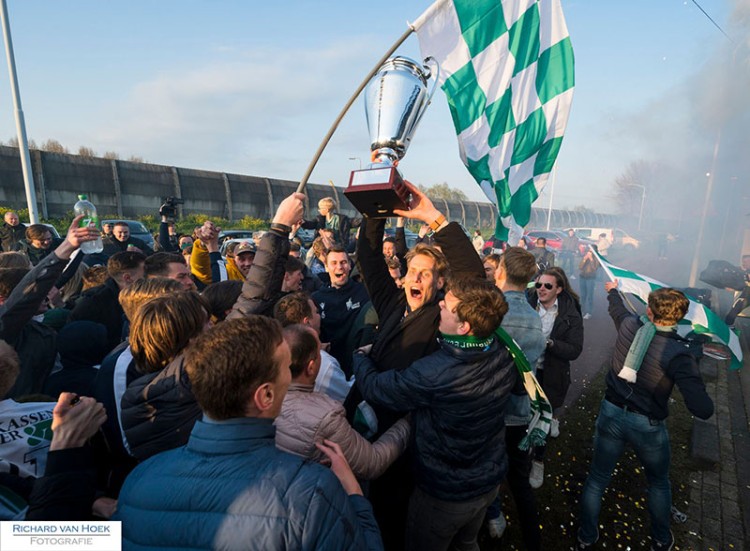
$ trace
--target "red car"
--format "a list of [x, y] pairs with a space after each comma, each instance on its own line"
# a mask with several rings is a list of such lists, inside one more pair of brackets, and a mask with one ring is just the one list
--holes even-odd
[[[564, 237], [567, 236], [567, 232], [563, 231], [550, 231], [532, 230], [525, 233], [524, 238], [527, 244], [527, 248], [531, 249], [535, 247], [536, 239], [542, 237], [546, 239], [548, 248], [556, 252], [560, 251], [562, 248], [562, 242]], [[582, 257], [588, 251], [589, 245], [595, 243], [589, 239], [579, 238], [579, 246], [578, 244], [579, 253]]]

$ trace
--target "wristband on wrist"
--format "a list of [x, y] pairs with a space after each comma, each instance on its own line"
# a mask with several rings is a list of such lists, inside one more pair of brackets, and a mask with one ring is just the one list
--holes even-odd
[[446, 222], [446, 217], [442, 214], [440, 214], [434, 221], [429, 224], [430, 230], [433, 232], [439, 231], [438, 230], [442, 224]]
[[272, 230], [273, 230], [277, 231], [286, 235], [290, 233], [292, 229], [291, 226], [279, 223], [271, 223], [270, 228]]

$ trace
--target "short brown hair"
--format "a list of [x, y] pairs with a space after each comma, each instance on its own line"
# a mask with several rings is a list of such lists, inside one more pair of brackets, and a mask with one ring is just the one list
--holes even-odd
[[184, 266], [187, 265], [184, 257], [180, 254], [162, 252], [158, 252], [146, 258], [144, 268], [145, 277], [147, 278], [156, 276], [165, 277], [169, 274], [169, 264], [176, 263]]
[[29, 269], [29, 260], [27, 256], [19, 252], [2, 252], [0, 255], [0, 269], [7, 268], [20, 268]]
[[662, 288], [651, 292], [648, 297], [648, 307], [650, 308], [654, 318], [654, 323], [661, 325], [673, 325], [678, 323], [687, 314], [689, 307], [689, 301], [685, 295], [679, 290], [672, 288]]
[[288, 258], [285, 264], [285, 273], [291, 274], [298, 271], [302, 271], [306, 266], [302, 261], [297, 258], [293, 257], [288, 257]]
[[122, 251], [112, 255], [107, 262], [107, 272], [110, 278], [117, 279], [125, 272], [137, 269], [146, 262], [146, 256], [142, 253], [135, 251]]
[[445, 255], [437, 247], [419, 242], [413, 249], [409, 250], [406, 256], [407, 266], [416, 255], [424, 255], [433, 259], [435, 264], [435, 272], [437, 277], [449, 278], [449, 266]]
[[532, 253], [520, 247], [508, 247], [502, 256], [500, 262], [504, 269], [506, 279], [511, 285], [518, 286], [525, 286], [532, 280], [537, 270], [536, 261]]
[[500, 263], [502, 256], [496, 253], [490, 253], [482, 258], [483, 263], [490, 263], [496, 270]]
[[82, 290], [84, 291], [88, 289], [102, 285], [106, 280], [108, 276], [108, 271], [106, 266], [98, 265], [86, 269], [82, 275], [83, 285]]
[[225, 320], [227, 311], [232, 309], [233, 306], [242, 292], [243, 282], [238, 280], [227, 280], [210, 284], [202, 291], [201, 295], [205, 298], [209, 305], [209, 311], [212, 321], [216, 322]]
[[118, 299], [127, 319], [132, 321], [139, 307], [148, 301], [154, 298], [172, 293], [177, 292], [182, 290], [182, 285], [175, 280], [167, 278], [156, 277], [154, 278], [138, 280], [128, 287], [119, 292]]
[[208, 320], [208, 306], [205, 300], [195, 291], [190, 290], [157, 297], [147, 301], [139, 308], [131, 321], [130, 338], [131, 350], [138, 369], [141, 373], [159, 372], [186, 347], [191, 340], [203, 331]]
[[26, 228], [25, 232], [25, 236], [28, 241], [36, 240], [40, 240], [44, 238], [45, 234], [49, 233], [51, 237], [52, 235], [51, 229], [47, 226], [43, 224], [31, 224]]
[[251, 315], [246, 317], [229, 320], [200, 334], [186, 349], [184, 365], [190, 379], [193, 393], [202, 410], [212, 419], [221, 420], [244, 417], [255, 392], [260, 385], [277, 379], [280, 367], [275, 360], [276, 350], [283, 340], [281, 326], [277, 321], [263, 316]]
[[290, 347], [291, 357], [290, 371], [293, 378], [295, 378], [302, 374], [310, 361], [316, 359], [319, 352], [319, 347], [318, 340], [313, 329], [307, 325], [299, 324], [293, 324], [283, 328], [283, 335], [284, 339]]
[[305, 318], [311, 318], [313, 314], [312, 309], [309, 303], [311, 299], [306, 293], [299, 291], [287, 295], [280, 299], [274, 306], [273, 315], [275, 319], [281, 323], [282, 327], [286, 327], [292, 324], [301, 324]]
[[20, 367], [20, 361], [18, 356], [13, 347], [3, 340], [0, 340], [0, 398], [3, 398], [14, 385], [18, 376]]
[[475, 277], [461, 277], [450, 280], [450, 292], [461, 301], [457, 306], [455, 312], [459, 320], [469, 323], [472, 335], [481, 338], [485, 338], [491, 335], [500, 325], [508, 309], [508, 306], [501, 291], [491, 282], [485, 279], [479, 279]]

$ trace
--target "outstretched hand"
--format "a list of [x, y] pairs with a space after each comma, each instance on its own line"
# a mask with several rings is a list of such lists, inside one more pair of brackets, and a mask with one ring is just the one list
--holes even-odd
[[346, 459], [339, 445], [329, 440], [324, 440], [323, 443], [315, 443], [317, 448], [326, 455], [332, 471], [340, 481], [347, 495], [363, 495], [361, 488]]
[[394, 209], [394, 214], [405, 218], [420, 220], [426, 224], [430, 224], [440, 217], [441, 213], [427, 196], [409, 181], [404, 180], [404, 183], [412, 195], [409, 210]]

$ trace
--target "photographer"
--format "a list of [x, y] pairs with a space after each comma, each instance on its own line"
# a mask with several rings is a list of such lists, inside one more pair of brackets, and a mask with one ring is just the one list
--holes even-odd
[[159, 207], [159, 212], [161, 219], [159, 230], [158, 243], [163, 252], [180, 252], [180, 236], [176, 233], [175, 220], [177, 213], [177, 205], [183, 204], [184, 200], [174, 197], [166, 197], [163, 204]]

